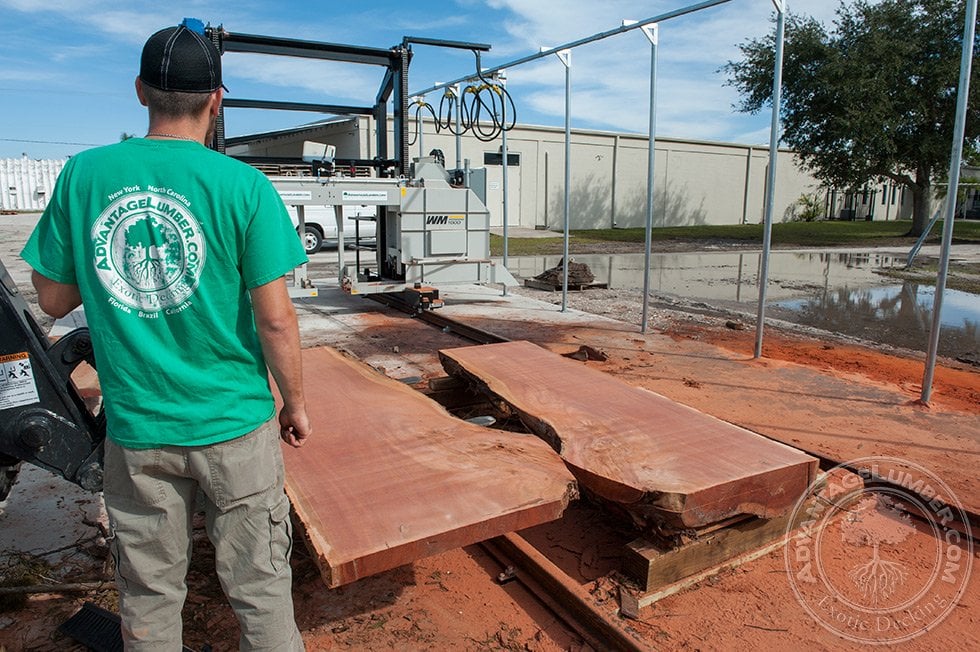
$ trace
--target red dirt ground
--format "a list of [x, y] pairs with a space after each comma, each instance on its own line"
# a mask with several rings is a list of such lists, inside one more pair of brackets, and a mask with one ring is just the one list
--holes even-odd
[[[764, 358], [782, 360], [817, 368], [857, 374], [879, 382], [897, 384], [907, 391], [920, 394], [925, 361], [891, 355], [856, 345], [823, 342], [804, 337], [798, 337], [770, 329], [764, 334], [763, 353]], [[980, 374], [976, 369], [944, 360], [946, 366], [938, 365], [934, 374], [933, 399], [949, 409], [980, 414]], [[668, 334], [676, 338], [701, 340], [744, 355], [754, 355], [755, 332], [713, 328], [701, 324], [676, 322]]]

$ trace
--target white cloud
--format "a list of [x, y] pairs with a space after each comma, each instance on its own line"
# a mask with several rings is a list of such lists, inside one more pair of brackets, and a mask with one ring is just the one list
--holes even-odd
[[[356, 67], [335, 62], [281, 57], [270, 57], [257, 54], [238, 53], [223, 58], [223, 72], [227, 84], [234, 89], [234, 79], [242, 79], [272, 86], [305, 89], [317, 94], [323, 103], [353, 102], [359, 105], [373, 105], [381, 78], [380, 69]], [[282, 98], [264, 97], [263, 99], [283, 99], [296, 100], [296, 97]], [[245, 95], [235, 89], [235, 97]]]
[[48, 55], [51, 60], [57, 63], [69, 63], [88, 58], [101, 55], [107, 52], [108, 48], [103, 45], [91, 44], [93, 45], [65, 46], [56, 45], [52, 47]]
[[[730, 60], [740, 59], [739, 44], [773, 33], [773, 4], [767, 0], [735, 0], [660, 23], [658, 54], [658, 133], [681, 137], [730, 140], [768, 141], [768, 130], [753, 126], [768, 122], [768, 115], [748, 117], [734, 113], [733, 104], [739, 99], [720, 69]], [[572, 58], [573, 124], [646, 132], [647, 119], [650, 45], [638, 31], [614, 36], [574, 49]], [[540, 46], [553, 47], [618, 28], [623, 18], [647, 19], [684, 7], [684, 0], [667, 2], [568, 0], [561, 3], [548, 3], [537, 0], [486, 0], [490, 7], [507, 11], [513, 16], [505, 21], [508, 49], [515, 50], [513, 59], [533, 53]], [[510, 90], [525, 101], [528, 109], [555, 118], [564, 114], [564, 71], [560, 63], [550, 58], [508, 70]], [[788, 5], [793, 13], [812, 15], [830, 26], [839, 3], [831, 0], [795, 0]]]
[[50, 72], [40, 71], [17, 67], [19, 68], [0, 68], [0, 81], [20, 81], [36, 83], [50, 81], [57, 77]]

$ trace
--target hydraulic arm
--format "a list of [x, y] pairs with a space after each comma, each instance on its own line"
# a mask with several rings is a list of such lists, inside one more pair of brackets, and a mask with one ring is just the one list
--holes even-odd
[[105, 423], [101, 414], [93, 415], [82, 400], [71, 378], [72, 373], [83, 361], [95, 367], [88, 328], [77, 329], [52, 342], [42, 331], [4, 265], [0, 262], [0, 424], [0, 501], [8, 494], [21, 462], [25, 461], [53, 472], [91, 491], [98, 491], [102, 488]]

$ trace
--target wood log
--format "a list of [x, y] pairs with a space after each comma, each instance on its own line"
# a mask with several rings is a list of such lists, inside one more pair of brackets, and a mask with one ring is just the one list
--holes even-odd
[[[591, 284], [594, 280], [594, 276], [587, 264], [568, 261], [568, 280], [569, 284], [578, 285], [586, 285]], [[550, 284], [561, 286], [563, 282], [564, 274], [564, 258], [558, 265], [543, 272], [534, 277], [534, 279], [540, 281]]]
[[532, 344], [520, 341], [440, 351], [441, 362], [449, 374], [465, 377], [490, 396], [509, 405], [531, 429], [558, 451], [582, 486], [602, 498], [622, 505], [638, 520], [691, 528], [700, 527], [742, 514], [771, 518], [786, 513], [815, 477], [818, 460], [799, 451], [703, 413]]
[[575, 481], [558, 456], [536, 437], [483, 428], [455, 418], [423, 394], [327, 347], [303, 350], [305, 394], [315, 433], [301, 449], [284, 448], [287, 492], [305, 529], [308, 541], [325, 583], [332, 588], [434, 554], [559, 518], [570, 501], [578, 496]]

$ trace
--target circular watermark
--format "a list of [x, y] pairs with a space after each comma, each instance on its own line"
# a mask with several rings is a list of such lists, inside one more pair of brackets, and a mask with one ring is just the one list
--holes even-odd
[[960, 501], [938, 476], [912, 461], [886, 457], [864, 457], [833, 468], [814, 483], [799, 500], [791, 517], [784, 557], [790, 585], [801, 605], [816, 622], [839, 637], [861, 644], [894, 644], [907, 641], [937, 627], [949, 615], [966, 589], [972, 567], [973, 545], [969, 522]]

